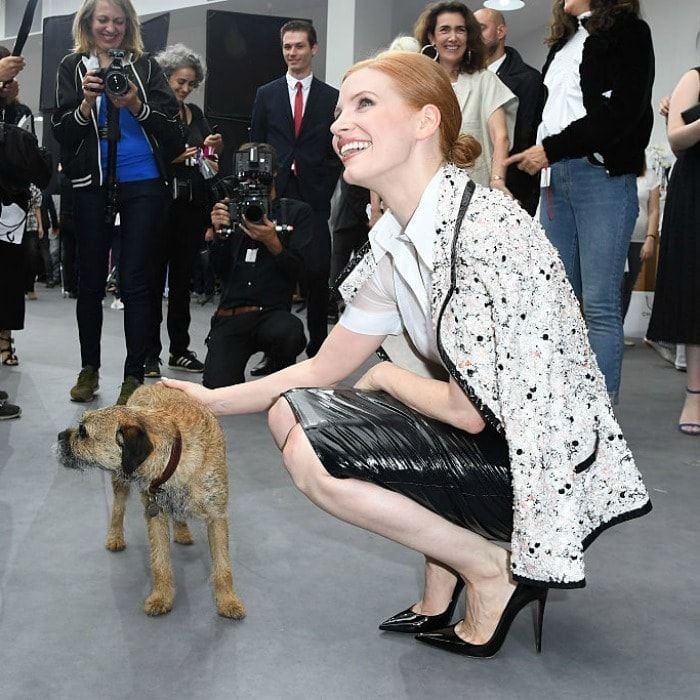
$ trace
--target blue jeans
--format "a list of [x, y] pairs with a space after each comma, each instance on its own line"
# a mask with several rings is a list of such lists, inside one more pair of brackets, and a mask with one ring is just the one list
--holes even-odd
[[[168, 204], [165, 188], [160, 179], [119, 184], [120, 233], [121, 237], [119, 272], [121, 298], [124, 304], [124, 326], [127, 354], [124, 367], [124, 377], [131, 376], [143, 382], [145, 360], [151, 326], [151, 309], [158, 251], [162, 244], [162, 231]], [[108, 260], [114, 229], [105, 223], [106, 187], [74, 190], [74, 211], [78, 264], [78, 297], [76, 309], [83, 367], [90, 365], [99, 369], [101, 362], [100, 350], [102, 323], [102, 307], [108, 271]]]
[[551, 187], [541, 191], [540, 221], [549, 239], [558, 251], [573, 289], [582, 306], [588, 329], [589, 340], [605, 379], [608, 392], [613, 402], [617, 403], [624, 345], [623, 326], [621, 311], [621, 291], [626, 257], [638, 210], [636, 175], [610, 176], [602, 166], [593, 165], [586, 158], [566, 160], [553, 164], [551, 170]]

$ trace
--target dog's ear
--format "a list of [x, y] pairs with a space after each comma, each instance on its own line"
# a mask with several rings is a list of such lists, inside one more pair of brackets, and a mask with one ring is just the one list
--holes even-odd
[[130, 475], [142, 464], [152, 451], [153, 446], [143, 425], [134, 424], [122, 426], [117, 430], [116, 439], [117, 443], [122, 446], [122, 469], [126, 475]]

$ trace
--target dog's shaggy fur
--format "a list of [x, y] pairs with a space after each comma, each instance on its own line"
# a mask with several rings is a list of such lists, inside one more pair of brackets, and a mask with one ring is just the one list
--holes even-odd
[[83, 470], [96, 467], [111, 472], [114, 494], [114, 501], [106, 547], [111, 551], [121, 551], [125, 546], [123, 519], [130, 483], [135, 483], [142, 493], [144, 505], [148, 502], [146, 493], [151, 482], [162, 475], [169, 461], [175, 438], [179, 431], [182, 441], [182, 452], [177, 468], [169, 480], [162, 485], [155, 498], [161, 512], [151, 518], [146, 514], [153, 588], [143, 607], [148, 615], [159, 615], [172, 610], [174, 591], [170, 552], [168, 515], [173, 518], [174, 540], [181, 544], [191, 544], [193, 540], [185, 519], [195, 517], [206, 521], [213, 569], [212, 580], [217, 612], [226, 617], [239, 619], [245, 616], [245, 609], [234, 590], [229, 553], [227, 509], [228, 499], [228, 479], [224, 437], [218, 421], [209, 410], [180, 391], [156, 384], [137, 388], [125, 406], [114, 406], [84, 413], [78, 427], [60, 432], [58, 443], [59, 459], [65, 467]]

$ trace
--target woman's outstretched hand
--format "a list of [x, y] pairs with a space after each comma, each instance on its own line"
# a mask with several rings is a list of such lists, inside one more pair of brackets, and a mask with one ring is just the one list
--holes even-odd
[[202, 385], [187, 381], [170, 379], [163, 376], [160, 383], [171, 388], [181, 390], [191, 398], [209, 407], [213, 400], [212, 398], [213, 390], [205, 388]]

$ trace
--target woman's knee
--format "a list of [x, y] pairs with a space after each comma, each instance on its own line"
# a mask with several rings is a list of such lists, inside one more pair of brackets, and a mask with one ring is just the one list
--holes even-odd
[[283, 398], [279, 398], [268, 411], [268, 426], [278, 448], [283, 450], [289, 434], [296, 423], [296, 418], [288, 402]]
[[320, 504], [332, 497], [329, 487], [334, 480], [327, 473], [315, 454], [300, 425], [296, 424], [289, 432], [282, 451], [283, 463], [297, 489], [315, 503]]

